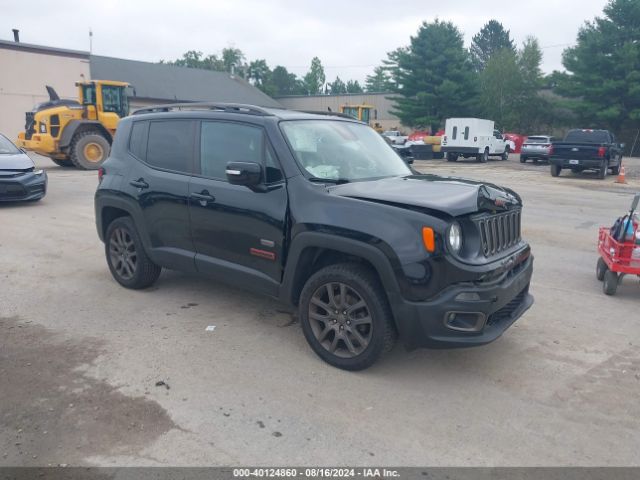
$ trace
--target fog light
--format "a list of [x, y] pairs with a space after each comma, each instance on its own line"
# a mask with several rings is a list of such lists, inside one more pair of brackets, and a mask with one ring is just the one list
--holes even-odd
[[481, 312], [447, 312], [445, 315], [445, 326], [453, 330], [471, 332], [475, 332], [479, 331], [483, 328], [486, 316]]
[[455, 297], [456, 302], [457, 301], [479, 301], [481, 300], [480, 295], [474, 292], [464, 292], [459, 294]]

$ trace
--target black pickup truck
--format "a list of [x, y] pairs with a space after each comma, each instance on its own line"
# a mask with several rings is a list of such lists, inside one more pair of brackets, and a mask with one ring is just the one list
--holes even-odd
[[[461, 347], [485, 344], [495, 340], [534, 303], [529, 291], [533, 260], [529, 246], [521, 237], [521, 199], [514, 191], [489, 184], [413, 172], [373, 129], [352, 119], [241, 105], [216, 104], [179, 104], [148, 108], [120, 121], [109, 158], [99, 171], [100, 183], [94, 199], [98, 234], [104, 242], [107, 264], [114, 278], [126, 288], [147, 288], [157, 280], [162, 268], [205, 274], [215, 279], [276, 298], [298, 308], [298, 317], [309, 345], [323, 360], [342, 369], [356, 370], [368, 367], [399, 338], [408, 347]], [[160, 292], [151, 292], [139, 300], [151, 302]]]
[[610, 168], [614, 176], [618, 174], [621, 165], [623, 145], [616, 143], [615, 136], [607, 130], [579, 129], [569, 130], [563, 142], [553, 142], [549, 154], [549, 159], [551, 175], [555, 177], [559, 176], [562, 169], [571, 169], [575, 174], [588, 169], [597, 171], [600, 179], [604, 179]]

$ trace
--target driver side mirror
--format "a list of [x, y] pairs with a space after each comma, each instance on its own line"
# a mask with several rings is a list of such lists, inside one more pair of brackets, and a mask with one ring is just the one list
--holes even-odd
[[251, 162], [231, 162], [227, 164], [225, 171], [229, 184], [246, 186], [250, 188], [255, 187], [261, 184], [263, 176], [262, 166], [260, 164]]

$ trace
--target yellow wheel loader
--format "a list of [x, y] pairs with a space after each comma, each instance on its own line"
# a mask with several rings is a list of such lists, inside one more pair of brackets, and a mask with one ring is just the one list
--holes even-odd
[[128, 96], [129, 83], [114, 81], [94, 80], [86, 82], [77, 82], [78, 92], [78, 101], [74, 100], [61, 99], [52, 87], [46, 86], [50, 100], [36, 105], [32, 111], [26, 113], [25, 131], [18, 134], [17, 144], [22, 148], [48, 157], [61, 166], [74, 166], [81, 169], [98, 169], [108, 156], [118, 121], [129, 113]]

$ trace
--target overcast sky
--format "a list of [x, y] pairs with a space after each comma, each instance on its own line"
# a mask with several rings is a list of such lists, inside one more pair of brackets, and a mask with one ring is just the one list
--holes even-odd
[[578, 29], [585, 21], [601, 15], [606, 0], [477, 1], [473, 0], [439, 1], [397, 0], [393, 1], [337, 0], [310, 1], [298, 0], [185, 0], [172, 2], [159, 0], [104, 0], [97, 2], [85, 0], [58, 1], [30, 0], [0, 0], [0, 39], [12, 40], [11, 28], [19, 28], [22, 42], [80, 50], [89, 50], [89, 27], [93, 32], [93, 54], [148, 61], [169, 60], [180, 57], [183, 52], [193, 49], [216, 54], [224, 47], [235, 46], [244, 52], [248, 60], [264, 58], [271, 67], [280, 64], [299, 75], [306, 73], [313, 55], [321, 58], [329, 82], [338, 75], [344, 80], [352, 78], [362, 81], [390, 50], [407, 44], [422, 22], [438, 18], [451, 21], [461, 29], [468, 46], [473, 35], [489, 20], [495, 18], [504, 24], [519, 45], [527, 35], [536, 35], [544, 49], [543, 71], [548, 72], [561, 68], [561, 53], [566, 46], [574, 43]]

